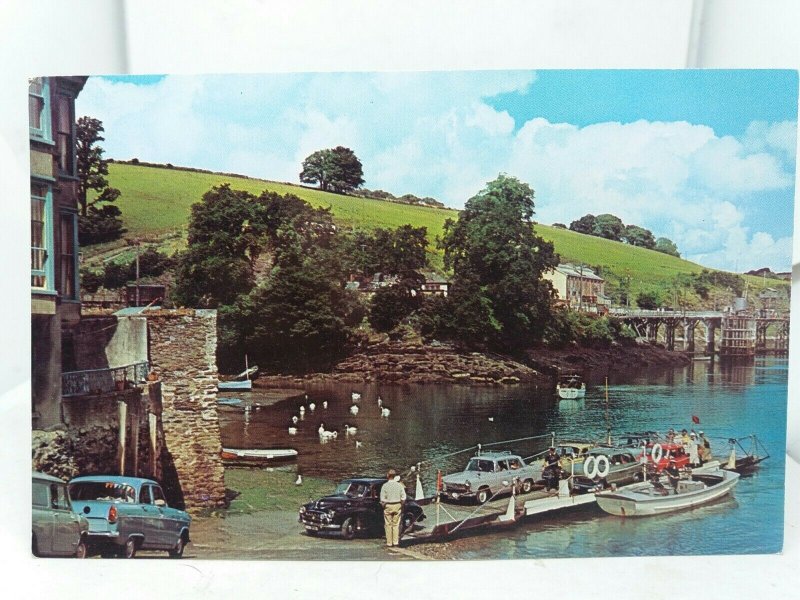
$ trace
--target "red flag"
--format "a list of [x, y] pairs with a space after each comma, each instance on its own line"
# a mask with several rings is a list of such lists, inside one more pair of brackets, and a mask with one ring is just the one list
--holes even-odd
[[700, 424], [700, 420], [698, 416], [692, 415], [692, 422], [695, 424]]

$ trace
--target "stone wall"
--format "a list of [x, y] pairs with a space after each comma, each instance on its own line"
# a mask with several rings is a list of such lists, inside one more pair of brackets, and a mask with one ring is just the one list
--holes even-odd
[[[48, 430], [35, 429], [32, 433], [32, 468], [67, 480], [79, 475], [100, 474], [123, 474], [160, 480], [162, 474], [161, 455], [163, 444], [163, 432], [161, 428], [159, 383], [151, 383], [141, 387], [95, 395], [67, 398], [62, 401], [62, 423]], [[124, 436], [120, 436], [121, 417], [125, 425]]]
[[164, 472], [162, 482], [169, 500], [190, 510], [225, 505], [224, 471], [220, 455], [221, 449], [220, 431], [216, 405], [218, 374], [216, 363], [216, 310], [179, 309], [175, 310], [149, 310], [144, 313], [148, 322], [150, 366], [162, 382], [163, 427], [165, 447], [162, 456]]

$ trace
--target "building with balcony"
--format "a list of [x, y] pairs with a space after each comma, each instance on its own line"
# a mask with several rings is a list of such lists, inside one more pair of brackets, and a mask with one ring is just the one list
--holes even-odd
[[31, 215], [31, 300], [32, 322], [32, 413], [34, 427], [45, 428], [60, 422], [61, 375], [66, 363], [68, 371], [71, 354], [68, 342], [70, 331], [80, 320], [80, 307], [78, 264], [78, 185], [76, 149], [75, 100], [86, 82], [87, 77], [37, 77], [29, 80], [29, 119], [31, 176], [30, 189]]

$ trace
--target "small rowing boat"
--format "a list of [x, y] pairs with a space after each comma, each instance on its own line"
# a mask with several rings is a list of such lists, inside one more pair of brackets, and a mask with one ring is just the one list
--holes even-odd
[[254, 376], [258, 371], [258, 366], [255, 365], [251, 367], [247, 364], [247, 356], [245, 356], [245, 370], [230, 380], [222, 381], [218, 381], [218, 390], [252, 390], [252, 381], [251, 376]]
[[291, 449], [243, 449], [223, 448], [221, 452], [221, 457], [225, 463], [240, 464], [255, 464], [272, 461], [289, 460], [296, 458], [298, 454], [297, 450]]
[[665, 486], [657, 481], [649, 481], [630, 485], [615, 491], [598, 492], [595, 497], [600, 508], [609, 514], [626, 517], [650, 516], [692, 508], [704, 504], [728, 494], [739, 480], [739, 474], [733, 471], [719, 469], [701, 474], [693, 474], [687, 479], [680, 479], [675, 486]]

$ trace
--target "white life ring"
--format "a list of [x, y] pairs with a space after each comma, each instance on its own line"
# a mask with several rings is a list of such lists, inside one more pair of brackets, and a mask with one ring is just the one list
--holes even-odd
[[593, 456], [588, 456], [585, 461], [583, 468], [585, 476], [593, 480], [597, 475], [597, 469], [596, 458]]
[[596, 475], [602, 479], [608, 476], [610, 472], [610, 463], [609, 458], [603, 455], [597, 456], [595, 468]]
[[653, 447], [651, 452], [651, 456], [655, 464], [659, 463], [663, 455], [663, 449], [660, 444], [656, 443]]

